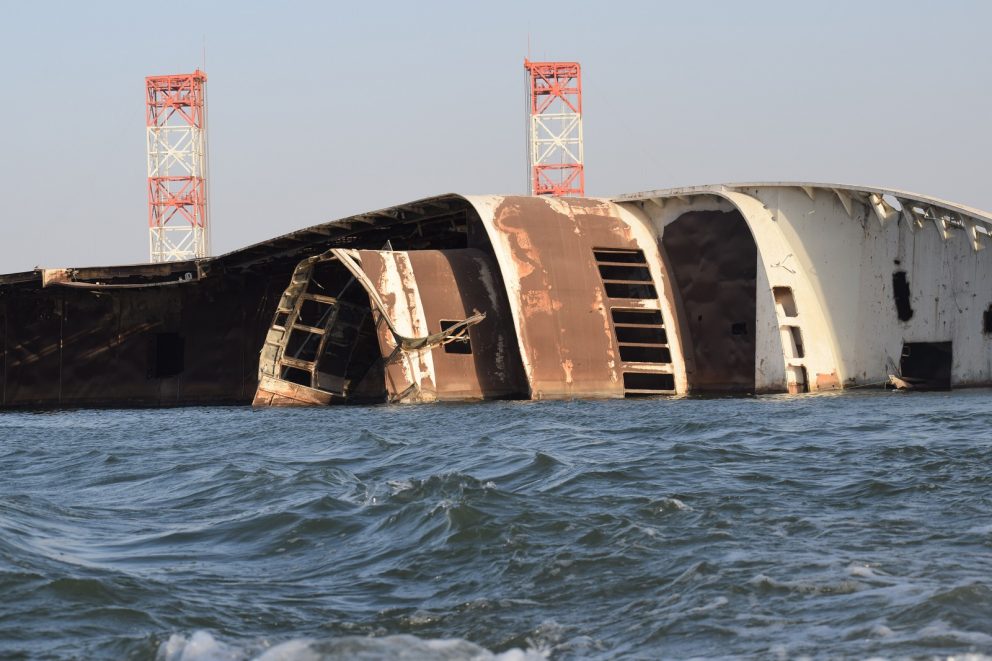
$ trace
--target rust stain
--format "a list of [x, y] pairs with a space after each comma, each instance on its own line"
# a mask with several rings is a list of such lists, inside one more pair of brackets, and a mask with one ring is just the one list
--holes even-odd
[[828, 374], [820, 373], [816, 374], [816, 389], [820, 391], [840, 390], [842, 386], [835, 371]]
[[[472, 399], [515, 395], [526, 391], [516, 346], [507, 336], [513, 337], [512, 322], [503, 287], [497, 287], [491, 257], [475, 249], [453, 249], [388, 252], [361, 251], [363, 268], [376, 283], [382, 300], [392, 296], [405, 310], [395, 310], [391, 318], [399, 317], [410, 320], [412, 335], [425, 336], [442, 331], [442, 322], [453, 322], [480, 313], [486, 314], [484, 320], [468, 330], [470, 353], [450, 352], [443, 346], [433, 346], [406, 352], [386, 367], [387, 390], [394, 401], [409, 402]], [[390, 356], [396, 342], [380, 334], [380, 347], [384, 359]], [[395, 275], [386, 279], [373, 277], [377, 269], [384, 269], [386, 261], [396, 265]]]
[[551, 291], [544, 289], [538, 290], [526, 290], [521, 292], [521, 297], [526, 307], [524, 311], [527, 316], [533, 316], [538, 313], [551, 314], [562, 309], [562, 304], [560, 300], [553, 298]]
[[[536, 198], [518, 198], [504, 201], [494, 213], [495, 225], [509, 254], [517, 285], [507, 288], [516, 297], [519, 312], [520, 344], [529, 372], [532, 395], [543, 398], [564, 398], [581, 396], [618, 397], [625, 393], [621, 371], [629, 371], [621, 360], [610, 311], [613, 306], [628, 308], [659, 308], [659, 299], [608, 298], [595, 251], [615, 249], [647, 253], [650, 246], [641, 246], [630, 227], [618, 215], [612, 205], [597, 201]], [[643, 373], [664, 369], [639, 362], [628, 369]], [[664, 291], [660, 282], [653, 282], [657, 291]]]
[[[411, 334], [415, 336], [428, 336], [432, 330], [422, 325], [427, 322], [423, 317], [423, 307], [420, 298], [419, 286], [407, 253], [391, 253], [400, 278], [400, 282], [406, 302], [406, 307], [410, 321]], [[434, 367], [430, 349], [416, 351], [414, 355], [407, 357], [412, 361], [416, 360], [416, 372], [412, 378], [417, 385], [416, 393], [411, 395], [411, 399], [418, 401], [436, 401], [436, 390], [433, 377]]]
[[497, 229], [503, 230], [504, 239], [510, 247], [510, 251], [517, 266], [518, 277], [522, 279], [541, 269], [540, 257], [536, 251], [527, 227], [513, 222], [521, 217], [519, 206], [511, 203], [504, 203], [496, 212], [493, 223]]
[[604, 292], [597, 287], [594, 291], [594, 301], [589, 313], [594, 315], [598, 314], [602, 316], [604, 323], [603, 328], [607, 349], [606, 362], [611, 374], [611, 381], [616, 384], [619, 380], [619, 375], [617, 368], [619, 357], [614, 343], [615, 332], [613, 328], [612, 322], [607, 315], [607, 308], [604, 297]]

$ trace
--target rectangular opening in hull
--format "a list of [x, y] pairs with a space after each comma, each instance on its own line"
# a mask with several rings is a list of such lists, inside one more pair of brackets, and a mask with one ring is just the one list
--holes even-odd
[[604, 281], [604, 286], [608, 297], [613, 298], [644, 299], [657, 299], [657, 293], [653, 284], [629, 282]]
[[601, 276], [605, 280], [619, 280], [649, 282], [652, 280], [650, 272], [646, 266], [606, 264], [599, 264], [598, 268]]
[[655, 347], [632, 345], [626, 345], [620, 344], [619, 350], [621, 361], [628, 362], [657, 363], [670, 363], [671, 359], [670, 350], [666, 347]]
[[667, 344], [667, 336], [663, 327], [643, 326], [623, 326], [617, 325], [615, 328], [618, 342], [623, 343], [658, 344]]
[[646, 266], [621, 266], [617, 264], [599, 264], [599, 274], [603, 276], [603, 280], [636, 280], [642, 282], [651, 282], [651, 273]]
[[951, 385], [952, 357], [952, 342], [908, 342], [903, 344], [903, 349], [900, 361], [901, 380], [909, 387], [915, 389], [950, 389]]
[[607, 262], [637, 264], [646, 264], [646, 260], [644, 256], [643, 251], [634, 249], [606, 248], [598, 248], [593, 250], [594, 256], [597, 262]]
[[292, 330], [286, 346], [285, 355], [289, 357], [304, 361], [311, 362], [316, 361], [320, 340], [319, 336], [305, 331], [297, 330]]
[[184, 371], [185, 339], [177, 333], [155, 333], [150, 344], [149, 378], [166, 378], [179, 375]]
[[790, 326], [789, 329], [792, 339], [796, 358], [805, 358], [805, 351], [800, 328], [796, 326]]
[[783, 286], [777, 286], [773, 288], [773, 294], [776, 305], [781, 309], [783, 315], [787, 317], [798, 317], [798, 312], [793, 293], [791, 287]]
[[647, 395], [673, 392], [675, 388], [674, 376], [670, 374], [630, 372], [625, 372], [623, 376], [625, 392], [628, 396]]
[[299, 385], [303, 385], [308, 387], [311, 385], [312, 379], [310, 372], [298, 368], [290, 367], [283, 367], [280, 377], [283, 380], [291, 382]]
[[622, 309], [616, 308], [611, 310], [612, 318], [615, 324], [623, 324], [654, 325], [661, 326], [663, 322], [661, 314], [659, 310], [644, 310]]
[[310, 299], [303, 299], [300, 304], [297, 322], [304, 325], [315, 327], [323, 327], [328, 317], [336, 307], [328, 303], [318, 301]]
[[796, 326], [781, 326], [780, 331], [783, 347], [786, 357], [790, 359], [800, 359], [805, 357], [805, 351], [800, 328]]
[[[463, 340], [456, 340], [443, 345], [445, 353], [460, 354], [472, 354], [471, 342], [467, 332]], [[441, 331], [446, 331], [457, 324], [462, 322], [456, 320], [440, 320], [440, 327]]]

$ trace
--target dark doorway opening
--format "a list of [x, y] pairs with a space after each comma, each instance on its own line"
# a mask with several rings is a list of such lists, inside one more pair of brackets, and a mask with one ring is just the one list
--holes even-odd
[[753, 391], [755, 383], [755, 353], [757, 248], [747, 223], [739, 212], [694, 211], [684, 214], [665, 228], [662, 240], [681, 305], [681, 313], [688, 335], [686, 347], [689, 389], [697, 391]]
[[184, 370], [184, 363], [185, 343], [184, 338], [177, 333], [171, 332], [164, 332], [154, 334], [149, 344], [149, 378], [166, 378], [180, 375]]
[[952, 342], [906, 342], [903, 347], [900, 363], [901, 378], [910, 388], [946, 390], [951, 388], [952, 352]]

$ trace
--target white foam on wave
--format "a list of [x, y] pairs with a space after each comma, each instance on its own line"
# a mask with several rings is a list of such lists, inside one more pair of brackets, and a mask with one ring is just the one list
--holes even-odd
[[861, 590], [864, 586], [853, 580], [825, 581], [821, 582], [809, 580], [779, 580], [762, 573], [755, 576], [748, 582], [755, 586], [774, 589], [786, 590], [801, 594], [809, 594], [814, 595], [849, 594]]
[[393, 480], [389, 480], [387, 484], [391, 490], [392, 494], [395, 495], [414, 488], [414, 485], [412, 481], [405, 479], [397, 479]]
[[659, 508], [659, 512], [664, 512], [673, 510], [688, 511], [693, 511], [691, 507], [687, 505], [684, 501], [674, 497], [666, 497], [661, 499], [661, 505]]
[[180, 634], [174, 634], [166, 641], [161, 644], [156, 655], [156, 661], [239, 661], [245, 657], [236, 649], [216, 640], [206, 631], [196, 631], [188, 638]]
[[340, 659], [386, 659], [458, 661], [544, 661], [549, 654], [543, 651], [514, 649], [497, 654], [464, 639], [423, 639], [410, 635], [395, 635], [376, 638], [370, 637], [350, 636], [328, 639], [303, 638], [290, 640], [270, 647], [262, 642], [254, 649], [239, 647], [217, 640], [207, 631], [197, 631], [188, 636], [176, 633], [160, 645], [155, 661], [328, 661]]
[[877, 624], [872, 628], [871, 633], [873, 636], [881, 638], [892, 636], [894, 632], [891, 628], [883, 624]]
[[847, 569], [849, 575], [864, 578], [877, 578], [878, 574], [866, 563], [851, 563]]

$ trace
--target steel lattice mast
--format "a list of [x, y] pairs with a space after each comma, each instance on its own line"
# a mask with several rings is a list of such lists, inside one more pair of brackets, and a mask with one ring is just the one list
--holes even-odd
[[532, 62], [525, 58], [524, 64], [527, 72], [528, 92], [529, 134], [528, 173], [531, 195], [584, 196], [584, 166], [582, 120], [581, 68], [578, 62]]
[[179, 261], [209, 256], [209, 241], [207, 207], [206, 73], [198, 70], [190, 74], [151, 76], [146, 78], [147, 163], [151, 262]]

